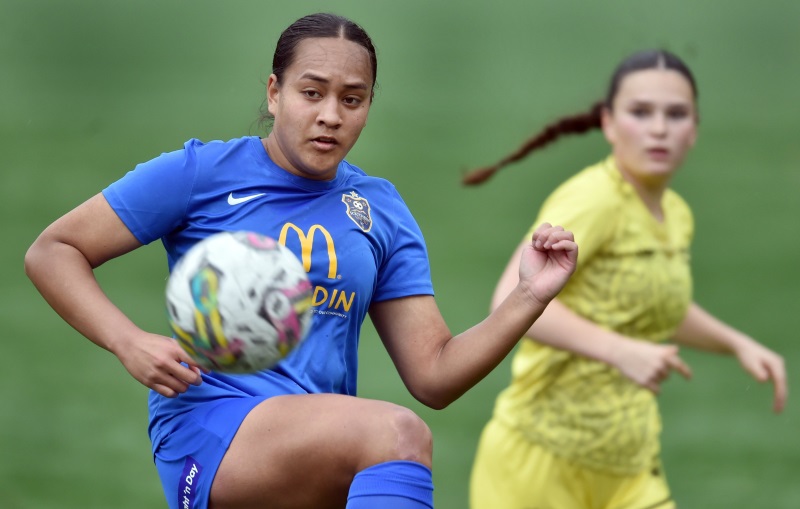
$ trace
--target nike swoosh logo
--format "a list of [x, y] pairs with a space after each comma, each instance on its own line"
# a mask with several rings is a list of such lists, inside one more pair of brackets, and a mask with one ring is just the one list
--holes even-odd
[[229, 205], [237, 205], [265, 195], [265, 193], [261, 193], [242, 197], [234, 197], [232, 192], [228, 197], [227, 201]]

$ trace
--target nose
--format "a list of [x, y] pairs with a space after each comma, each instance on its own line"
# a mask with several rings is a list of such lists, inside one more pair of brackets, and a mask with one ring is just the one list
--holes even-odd
[[665, 135], [667, 131], [667, 121], [666, 117], [664, 113], [658, 113], [652, 116], [652, 120], [650, 124], [650, 130], [653, 135], [661, 137]]
[[330, 96], [320, 102], [320, 108], [317, 117], [318, 124], [323, 125], [329, 128], [336, 128], [340, 126], [342, 122], [342, 117], [340, 109], [341, 105], [336, 97]]

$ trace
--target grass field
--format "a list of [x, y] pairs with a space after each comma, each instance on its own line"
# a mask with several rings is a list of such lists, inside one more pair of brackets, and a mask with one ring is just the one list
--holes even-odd
[[[610, 70], [626, 53], [660, 45], [683, 55], [698, 76], [701, 116], [700, 141], [673, 185], [695, 209], [697, 225], [693, 257], [697, 299], [709, 309], [785, 355], [791, 381], [800, 361], [800, 270], [800, 150], [797, 143], [800, 78], [800, 4], [792, 0], [673, 2], [591, 1], [428, 2], [424, 0], [356, 2], [174, 1], [0, 0], [0, 217], [2, 221], [0, 317], [4, 337], [0, 397], [0, 507], [5, 509], [132, 508], [165, 507], [146, 434], [146, 390], [131, 378], [115, 358], [75, 333], [47, 306], [24, 275], [21, 265], [26, 248], [49, 222], [97, 192], [138, 163], [178, 147], [188, 138], [223, 139], [260, 132], [256, 123], [277, 35], [294, 19], [311, 11], [330, 10], [355, 18], [373, 35], [379, 53], [379, 87], [366, 131], [348, 159], [372, 173], [393, 180], [416, 215], [428, 240], [437, 300], [453, 331], [461, 331], [484, 317], [493, 285], [517, 240], [531, 222], [543, 197], [563, 178], [605, 155], [606, 147], [598, 134], [564, 141], [513, 167], [480, 189], [460, 188], [461, 171], [504, 156], [536, 128], [559, 115], [580, 111], [602, 95]], [[770, 389], [749, 379], [731, 359], [687, 351], [696, 379], [669, 381], [662, 395], [664, 460], [681, 509], [795, 509], [800, 507], [800, 410], [793, 398], [782, 416], [770, 414]], [[435, 500], [439, 509], [466, 509], [469, 468], [478, 434], [491, 413], [494, 396], [508, 381], [508, 360], [457, 403], [439, 412], [420, 407], [407, 393], [368, 323], [362, 341], [360, 394], [408, 405], [425, 418], [435, 433]], [[167, 333], [162, 294], [167, 268], [159, 245], [150, 245], [97, 271], [110, 296], [143, 328]]]

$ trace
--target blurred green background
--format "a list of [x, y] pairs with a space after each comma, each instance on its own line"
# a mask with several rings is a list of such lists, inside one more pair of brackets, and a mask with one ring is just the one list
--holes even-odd
[[[495, 161], [555, 117], [583, 110], [602, 95], [613, 66], [630, 51], [661, 46], [682, 55], [695, 72], [700, 87], [701, 139], [673, 184], [696, 212], [696, 240], [693, 252], [697, 299], [713, 312], [784, 354], [791, 380], [799, 363], [800, 146], [797, 142], [800, 81], [800, 3], [791, 0], [623, 1], [305, 1], [74, 1], [0, 0], [0, 209], [2, 220], [0, 319], [3, 331], [0, 393], [0, 507], [9, 509], [165, 507], [146, 434], [146, 389], [133, 380], [115, 358], [78, 335], [49, 308], [22, 273], [24, 251], [45, 226], [143, 161], [178, 147], [191, 136], [207, 140], [262, 133], [256, 122], [277, 36], [293, 20], [313, 11], [334, 11], [359, 21], [373, 37], [379, 53], [378, 89], [367, 129], [348, 160], [396, 183], [426, 233], [439, 306], [455, 333], [484, 318], [496, 277], [548, 191], [569, 175], [607, 154], [599, 133], [565, 140], [508, 169], [483, 187], [464, 189], [458, 182], [464, 170]], [[791, 398], [783, 416], [770, 413], [771, 388], [752, 381], [731, 358], [685, 352], [696, 378], [668, 381], [662, 394], [664, 460], [680, 508], [749, 508], [794, 509], [800, 507], [800, 405]], [[368, 323], [362, 341], [361, 395], [409, 405], [428, 421], [435, 435], [435, 500], [439, 509], [466, 509], [470, 465], [479, 432], [491, 413], [494, 396], [508, 381], [508, 360], [452, 407], [436, 412], [420, 406], [407, 393]], [[162, 297], [167, 265], [157, 242], [96, 271], [109, 294], [142, 328], [167, 333]]]

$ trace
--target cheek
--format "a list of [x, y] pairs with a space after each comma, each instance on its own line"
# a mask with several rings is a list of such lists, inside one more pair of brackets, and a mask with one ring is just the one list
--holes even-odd
[[693, 125], [689, 125], [679, 131], [679, 139], [682, 146], [688, 148], [693, 146], [696, 138], [696, 127]]
[[628, 117], [623, 117], [618, 121], [616, 130], [618, 134], [618, 143], [628, 144], [637, 141], [642, 135], [642, 129], [640, 124], [635, 119]]
[[634, 119], [628, 117], [623, 119], [620, 123], [620, 131], [625, 138], [629, 140], [635, 139], [640, 136], [643, 129], [642, 128], [639, 122]]
[[359, 131], [366, 125], [367, 120], [369, 111], [369, 107], [362, 107], [354, 112], [353, 120], [358, 127]]

